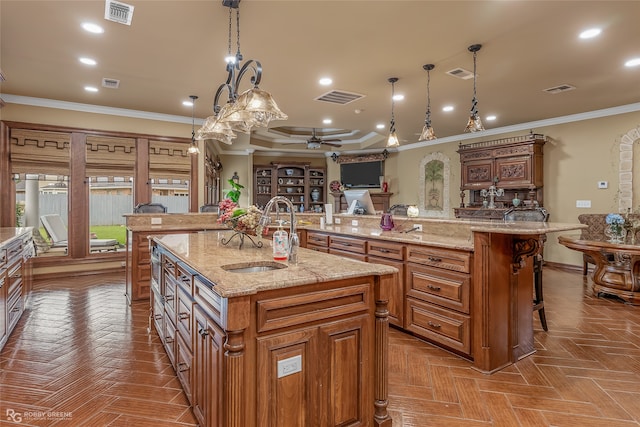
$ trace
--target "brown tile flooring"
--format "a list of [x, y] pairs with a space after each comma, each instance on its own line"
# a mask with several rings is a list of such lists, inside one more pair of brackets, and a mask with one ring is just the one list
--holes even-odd
[[[543, 332], [536, 317], [534, 325], [537, 353], [494, 375], [484, 375], [470, 369], [470, 363], [396, 330], [390, 332], [390, 412], [394, 419], [393, 426], [638, 426], [640, 419], [640, 309], [609, 298], [594, 298], [581, 275], [545, 268], [544, 275], [549, 333]], [[67, 426], [166, 426], [195, 425], [194, 420], [179, 383], [156, 336], [147, 334], [148, 305], [143, 302], [127, 307], [123, 294], [124, 280], [121, 275], [102, 275], [42, 281], [34, 286], [31, 305], [0, 355], [0, 425]]]

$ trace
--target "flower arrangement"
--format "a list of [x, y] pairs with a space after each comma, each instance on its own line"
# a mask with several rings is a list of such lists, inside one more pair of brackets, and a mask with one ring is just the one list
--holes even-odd
[[254, 205], [252, 205], [245, 209], [240, 207], [238, 203], [241, 193], [240, 191], [245, 187], [229, 178], [228, 183], [232, 186], [232, 190], [227, 193], [227, 198], [223, 199], [219, 204], [219, 214], [217, 222], [221, 224], [225, 224], [234, 231], [248, 235], [256, 236], [261, 235], [262, 227], [258, 224], [263, 212]]
[[608, 230], [610, 234], [611, 242], [618, 242], [622, 241], [623, 227], [625, 220], [620, 214], [611, 213], [606, 216], [605, 221], [608, 226]]

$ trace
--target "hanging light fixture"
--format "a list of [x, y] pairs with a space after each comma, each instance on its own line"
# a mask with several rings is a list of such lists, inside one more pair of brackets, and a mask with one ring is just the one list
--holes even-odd
[[397, 76], [388, 79], [392, 86], [392, 99], [391, 118], [389, 132], [389, 136], [387, 142], [386, 147], [398, 147], [399, 143], [395, 128], [395, 121], [394, 112], [395, 98], [394, 100], [395, 92], [395, 84], [398, 80]]
[[[228, 53], [225, 59], [228, 76], [226, 82], [220, 85], [215, 94], [213, 107], [214, 116], [207, 118], [196, 139], [216, 139], [229, 145], [236, 136], [235, 132], [249, 133], [253, 127], [268, 127], [270, 120], [285, 120], [289, 117], [279, 109], [271, 94], [259, 88], [262, 75], [262, 67], [259, 61], [251, 59], [241, 65], [243, 58], [240, 49], [240, 29], [239, 6], [240, 0], [223, 0], [222, 5], [229, 8], [229, 32]], [[232, 9], [236, 9], [236, 17], [237, 51], [235, 56], [231, 56], [232, 22]], [[239, 95], [238, 91], [242, 80], [246, 73], [251, 73], [250, 82], [253, 86]], [[219, 103], [221, 95], [226, 91], [228, 95], [227, 103], [221, 107]]]
[[195, 112], [194, 114], [195, 106], [195, 102], [198, 98], [198, 96], [192, 95], [188, 96], [191, 100], [192, 104], [192, 132], [191, 143], [188, 149], [188, 153], [196, 155], [200, 153], [200, 151], [196, 142], [195, 137]]
[[426, 112], [425, 123], [422, 131], [418, 141], [424, 141], [433, 140], [437, 138], [434, 131], [433, 127], [431, 125], [430, 95], [430, 71], [434, 69], [434, 64], [423, 64], [423, 69], [427, 71], [427, 108]]
[[468, 50], [473, 53], [473, 61], [474, 65], [473, 76], [473, 95], [472, 104], [470, 112], [470, 116], [464, 132], [472, 132], [481, 131], [485, 130], [482, 124], [480, 117], [478, 113], [477, 104], [478, 103], [476, 95], [476, 80], [477, 76], [476, 71], [476, 60], [477, 52], [481, 49], [482, 45], [480, 44], [475, 44], [468, 47]]

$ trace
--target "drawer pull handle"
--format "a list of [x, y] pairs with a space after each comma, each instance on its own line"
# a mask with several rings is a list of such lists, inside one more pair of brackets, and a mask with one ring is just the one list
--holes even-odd
[[349, 243], [343, 242], [342, 244], [345, 246], [353, 246]]
[[179, 317], [181, 320], [185, 320], [189, 319], [190, 315], [190, 314], [185, 312], [181, 312], [180, 314], [179, 312]]
[[190, 280], [188, 276], [184, 275], [182, 275], [181, 278], [182, 281], [186, 283], [191, 281]]
[[20, 311], [20, 307], [15, 307], [10, 311], [14, 313]]
[[163, 315], [161, 314], [157, 314], [154, 316], [155, 320], [159, 320], [162, 319]]
[[180, 372], [184, 372], [189, 370], [189, 366], [187, 363], [181, 362], [179, 363], [178, 364], [178, 371]]
[[173, 295], [169, 295], [164, 297], [165, 302], [173, 301], [174, 297]]
[[430, 321], [428, 321], [428, 326], [430, 326], [432, 328], [436, 329], [440, 329], [442, 325], [434, 323]]
[[167, 336], [165, 339], [165, 342], [168, 343], [166, 344], [173, 343], [174, 339], [170, 336]]
[[442, 262], [442, 259], [440, 258], [429, 256], [428, 259], [429, 261], [438, 263]]
[[427, 285], [427, 288], [434, 291], [440, 291], [441, 289], [441, 287], [432, 285], [428, 284], [430, 285]]
[[385, 253], [389, 253], [391, 252], [390, 250], [381, 248], [380, 250], [379, 248], [379, 252]]
[[203, 337], [204, 337], [208, 336], [209, 332], [205, 329], [204, 328], [200, 328], [198, 331], [199, 334]]

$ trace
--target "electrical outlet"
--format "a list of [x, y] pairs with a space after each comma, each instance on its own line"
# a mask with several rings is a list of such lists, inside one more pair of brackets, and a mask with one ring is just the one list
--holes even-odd
[[302, 371], [302, 359], [300, 355], [277, 361], [277, 378], [281, 378]]
[[157, 217], [153, 217], [152, 219], [151, 217], [151, 224], [154, 225], [161, 225], [162, 223], [162, 218]]
[[352, 220], [351, 223], [352, 226], [357, 227], [358, 225], [358, 220]]
[[601, 189], [607, 189], [608, 187], [608, 182], [606, 181], [598, 181], [598, 188]]
[[333, 221], [335, 224], [339, 224], [341, 223], [341, 219], [336, 217], [333, 220]]
[[423, 228], [422, 230], [422, 224], [413, 224], [413, 227], [415, 230], [416, 231], [422, 232]]
[[591, 208], [591, 200], [577, 200], [576, 203], [576, 207], [579, 208]]

